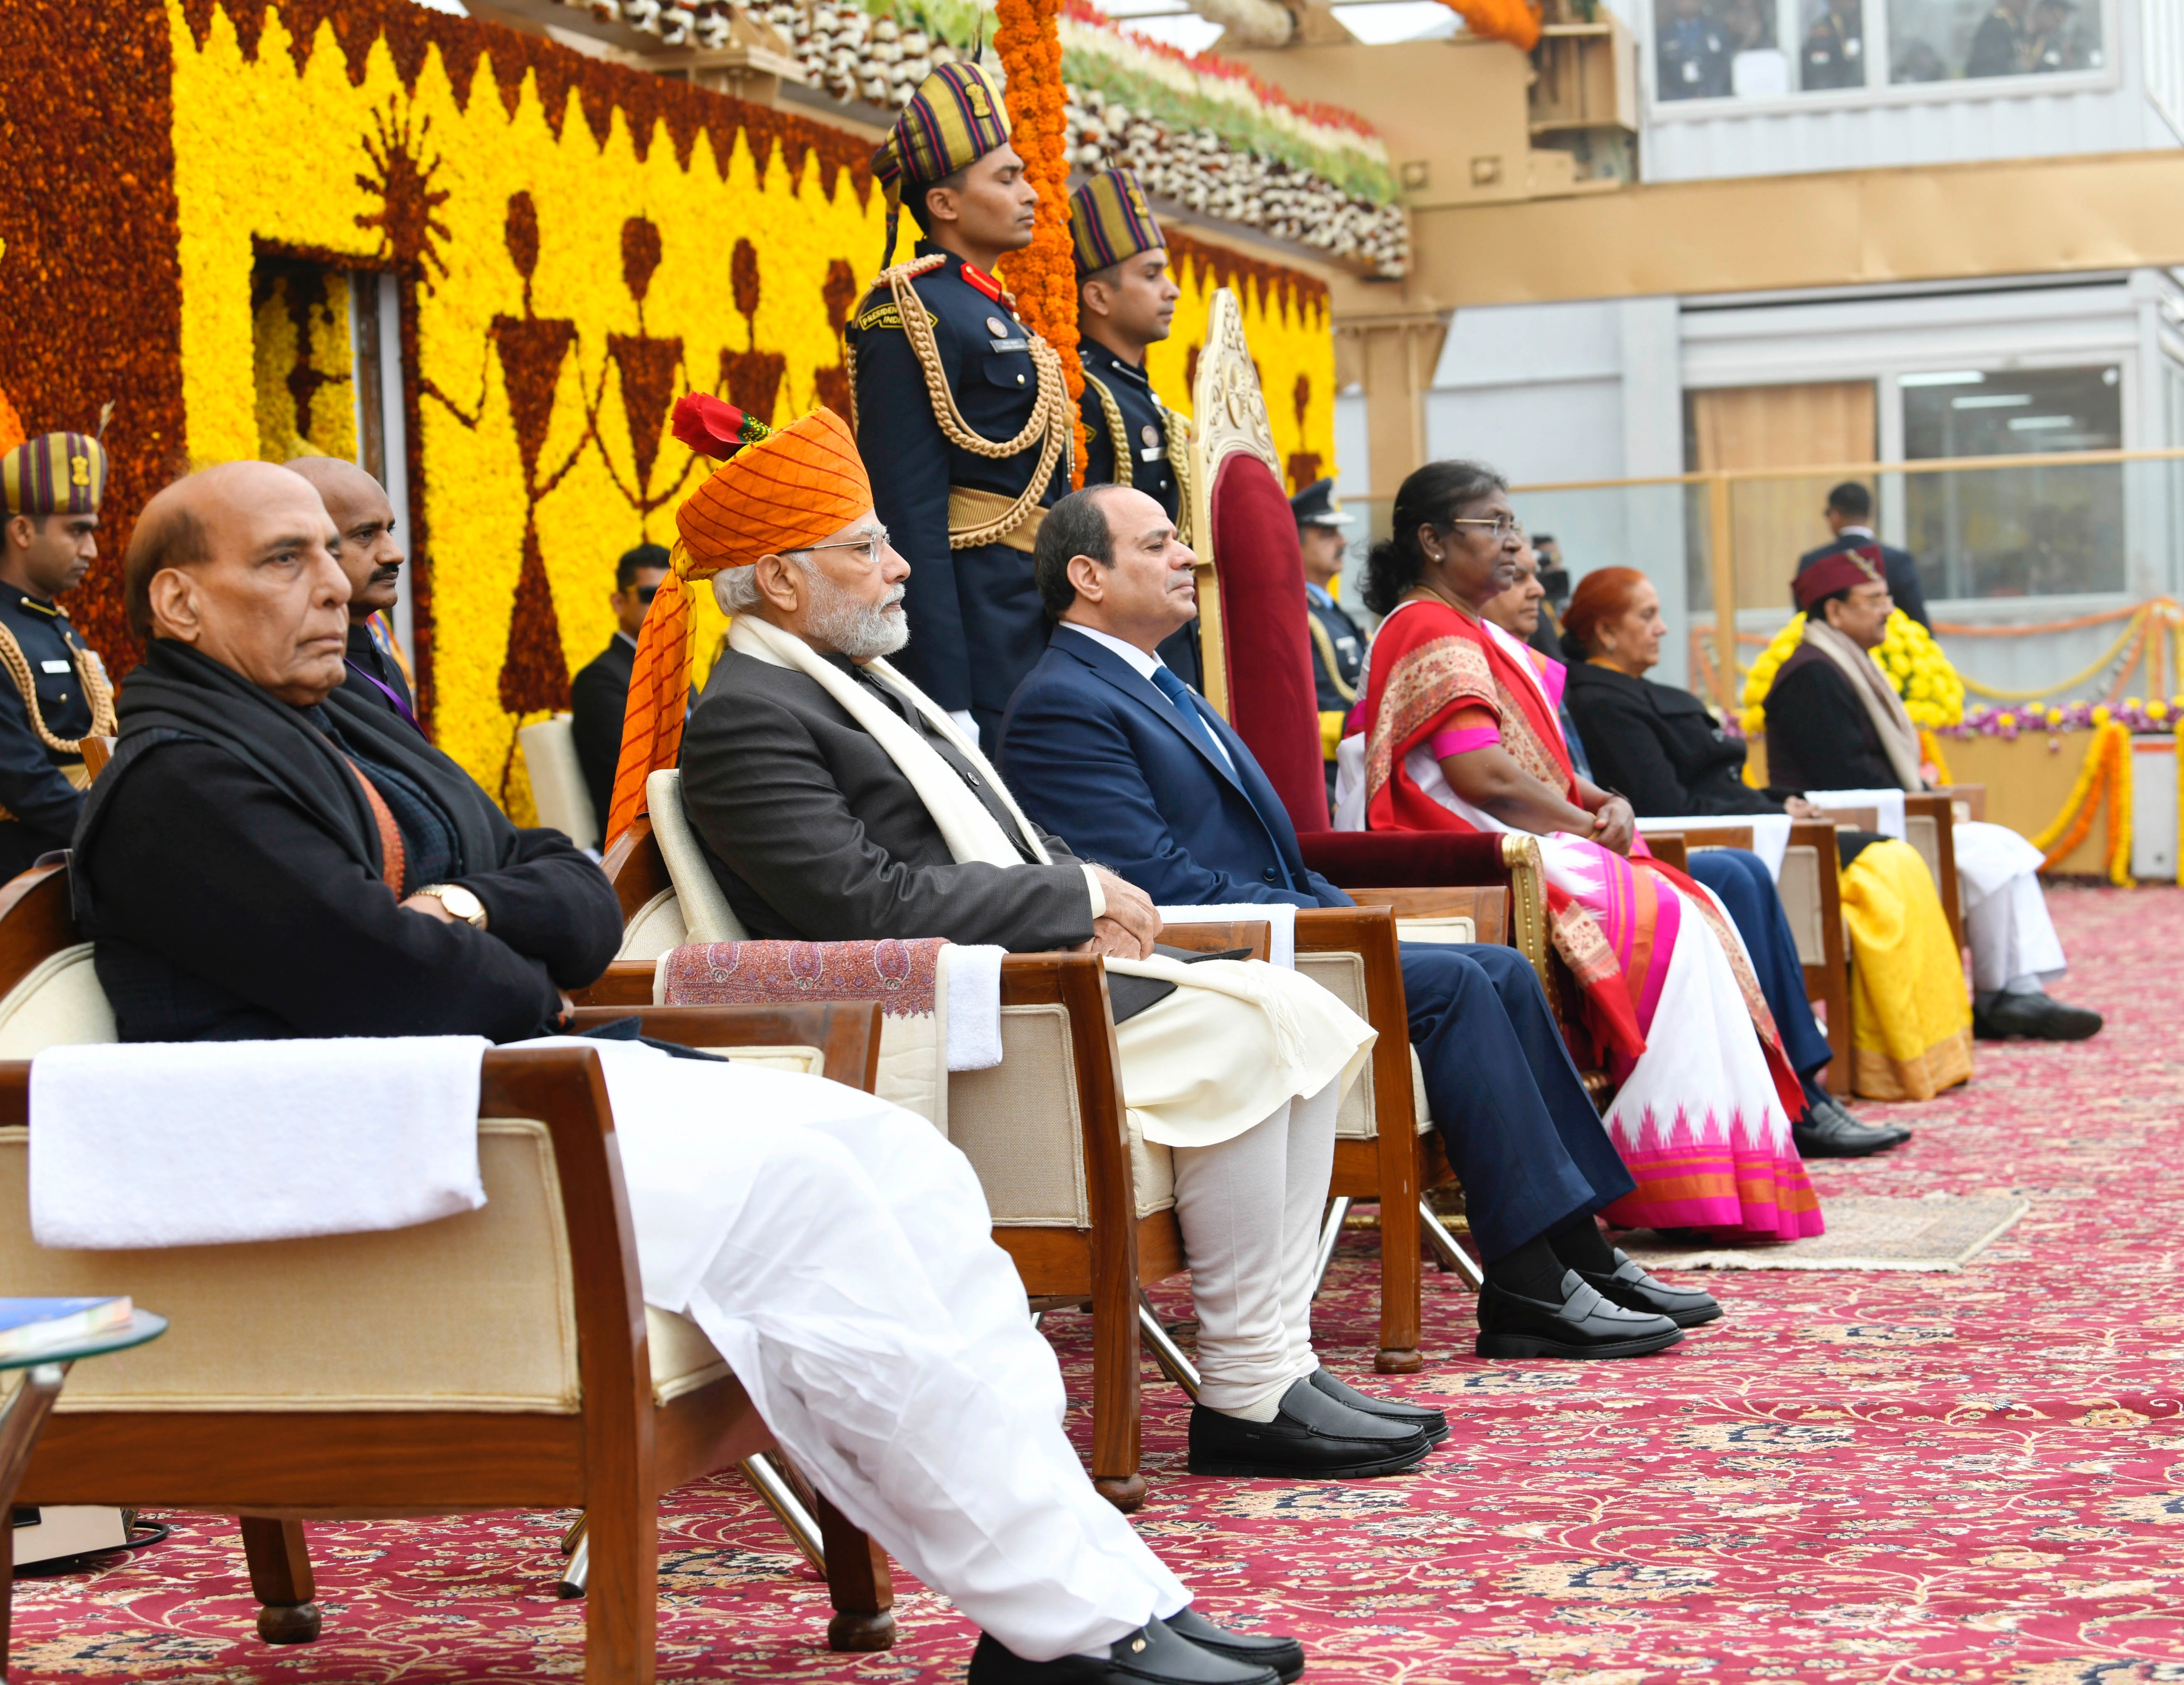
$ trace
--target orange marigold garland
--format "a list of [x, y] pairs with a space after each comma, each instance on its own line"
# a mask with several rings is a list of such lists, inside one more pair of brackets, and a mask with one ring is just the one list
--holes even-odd
[[1529, 53], [1538, 42], [1541, 29], [1541, 13], [1534, 0], [1443, 0], [1463, 18], [1468, 32], [1481, 38], [1509, 42], [1521, 51]]
[[1059, 28], [1061, 0], [999, 0], [994, 44], [1005, 70], [1011, 139], [1039, 198], [1033, 242], [1004, 260], [1004, 278], [1015, 298], [1020, 315], [1061, 355], [1075, 425], [1071, 483], [1081, 487], [1088, 449], [1080, 404], [1084, 382], [1078, 351], [1077, 286], [1068, 202], [1069, 164], [1066, 154], [1066, 103]]

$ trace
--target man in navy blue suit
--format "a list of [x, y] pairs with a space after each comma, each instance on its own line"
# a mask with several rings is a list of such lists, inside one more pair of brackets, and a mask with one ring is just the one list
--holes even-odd
[[[1275, 792], [1241, 738], [1158, 659], [1156, 646], [1196, 612], [1192, 555], [1157, 503], [1129, 487], [1099, 487], [1071, 494], [1050, 510], [1034, 553], [1035, 579], [1056, 630], [1043, 658], [1011, 699], [1002, 731], [1003, 771], [1025, 810], [1081, 854], [1142, 887], [1157, 904], [1284, 903], [1301, 908], [1353, 905], [1348, 895], [1305, 866], [1294, 828]], [[1423, 1067], [1430, 1109], [1467, 1193], [1468, 1217], [1486, 1265], [1477, 1351], [1480, 1356], [1621, 1357], [1660, 1349], [1720, 1310], [1708, 1295], [1668, 1287], [1604, 1241], [1592, 1214], [1634, 1187], [1584, 1090], [1530, 965], [1507, 947], [1404, 944], [1401, 957], [1412, 1040]]]
[[1829, 543], [1801, 555], [1797, 571], [1800, 575], [1827, 558], [1849, 550], [1878, 551], [1893, 605], [1930, 631], [1930, 617], [1917, 565], [1910, 552], [1878, 542], [1872, 524], [1872, 494], [1864, 485], [1850, 481], [1831, 489], [1823, 515], [1836, 537]]

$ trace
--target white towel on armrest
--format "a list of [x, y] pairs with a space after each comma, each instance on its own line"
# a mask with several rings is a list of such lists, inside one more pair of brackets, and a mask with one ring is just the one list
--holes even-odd
[[41, 1052], [32, 1062], [30, 1090], [30, 1203], [33, 1237], [43, 1247], [114, 1249], [252, 1242], [404, 1227], [477, 1209], [485, 1204], [476, 1142], [482, 1037], [74, 1045]]
[[946, 1065], [950, 1071], [985, 1071], [1003, 1062], [1000, 1009], [1000, 965], [1006, 951], [1001, 946], [950, 944], [940, 950], [939, 969], [945, 992]]

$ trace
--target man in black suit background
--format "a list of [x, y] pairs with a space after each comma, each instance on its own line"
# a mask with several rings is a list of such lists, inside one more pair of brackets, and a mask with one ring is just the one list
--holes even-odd
[[571, 684], [573, 738], [586, 786], [602, 826], [606, 823], [623, 731], [624, 718], [638, 634], [656, 590], [671, 568], [668, 549], [647, 542], [625, 553], [617, 562], [615, 590], [608, 600], [616, 616], [617, 630], [605, 649], [576, 676]]
[[1801, 575], [1823, 559], [1862, 548], [1878, 548], [1883, 559], [1886, 582], [1893, 604], [1930, 632], [1931, 626], [1915, 561], [1910, 552], [1879, 543], [1872, 524], [1873, 502], [1870, 492], [1864, 485], [1851, 481], [1831, 489], [1823, 514], [1836, 538], [1830, 542], [1801, 556], [1797, 571]]

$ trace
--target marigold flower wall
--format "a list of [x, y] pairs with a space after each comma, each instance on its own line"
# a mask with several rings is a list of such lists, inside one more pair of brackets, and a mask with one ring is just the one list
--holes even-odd
[[[868, 276], [880, 245], [880, 207], [866, 178], [844, 164], [867, 148], [817, 129], [797, 170], [779, 156], [773, 136], [719, 123], [694, 134], [683, 157], [663, 127], [639, 137], [622, 103], [610, 106], [603, 142], [568, 87], [557, 113], [527, 75], [510, 104], [495, 96], [497, 65], [477, 68], [460, 97], [438, 50], [405, 82], [383, 37], [372, 40], [359, 67], [322, 22], [306, 56], [285, 11], [270, 14], [251, 54], [225, 8], [212, 12], [200, 46], [179, 5], [173, 7], [175, 164], [184, 278], [183, 367], [190, 456], [197, 464], [261, 453], [252, 359], [250, 269], [267, 247], [367, 269], [393, 262], [411, 270], [415, 394], [410, 405], [430, 573], [429, 691], [438, 742], [523, 816], [530, 806], [512, 738], [520, 717], [566, 703], [567, 676], [608, 642], [613, 559], [644, 537], [672, 541], [672, 509], [694, 470], [691, 455], [663, 432], [669, 409], [683, 391], [742, 385], [752, 348], [775, 353], [771, 415], [808, 409], [841, 354], [827, 293], [830, 264]], [[746, 236], [756, 256], [756, 292], [731, 284], [732, 255]], [[720, 627], [700, 621], [699, 648], [710, 652]], [[495, 34], [484, 53], [513, 51], [515, 38]], [[821, 146], [838, 152], [823, 184]]]
[[[666, 542], [693, 460], [664, 429], [682, 391], [716, 391], [777, 421], [846, 396], [838, 329], [877, 268], [883, 210], [866, 170], [870, 143], [824, 125], [586, 58], [545, 42], [394, 0], [121, 0], [87, 14], [43, 0], [0, 8], [0, 129], [22, 167], [0, 186], [0, 393], [28, 431], [95, 425], [100, 403], [116, 399], [103, 568], [69, 605], [118, 673], [140, 654], [120, 614], [119, 558], [136, 509], [171, 475], [224, 459], [354, 447], [352, 371], [340, 367], [343, 271], [376, 272], [400, 299], [405, 404], [416, 659], [434, 737], [522, 819], [532, 813], [514, 728], [566, 699], [566, 676], [607, 643], [613, 559], [643, 537]], [[1212, 286], [1236, 286], [1285, 461], [1332, 471], [1333, 348], [1324, 290], [1310, 278], [1177, 236], [1176, 336], [1154, 353], [1155, 379], [1181, 409]], [[291, 280], [318, 264], [332, 281], [324, 310], [292, 313]], [[702, 678], [723, 628], [709, 596], [699, 597], [695, 659]], [[306, 435], [297, 395], [315, 391]]]

